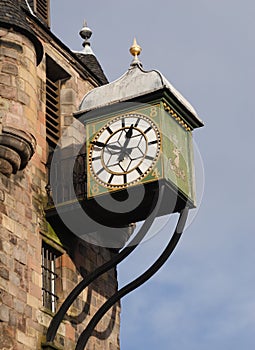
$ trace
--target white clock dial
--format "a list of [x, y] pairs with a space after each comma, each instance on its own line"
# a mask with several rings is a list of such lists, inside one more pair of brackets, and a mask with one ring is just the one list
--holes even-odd
[[99, 131], [91, 142], [89, 157], [90, 170], [97, 182], [108, 188], [119, 188], [134, 184], [146, 176], [151, 170], [155, 164], [159, 156], [161, 142], [160, 133], [155, 123], [149, 117], [136, 113], [132, 113], [116, 117], [109, 122]]

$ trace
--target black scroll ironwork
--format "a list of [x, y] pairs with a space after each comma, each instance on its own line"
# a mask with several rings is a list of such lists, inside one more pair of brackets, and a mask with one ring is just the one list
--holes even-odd
[[134, 280], [122, 288], [118, 291], [104, 303], [101, 307], [95, 314], [90, 321], [85, 329], [81, 334], [78, 340], [75, 350], [84, 350], [85, 347], [94, 329], [98, 323], [109, 309], [118, 301], [123, 297], [140, 286], [153, 276], [163, 265], [167, 260], [170, 256], [175, 248], [181, 236], [184, 229], [188, 214], [188, 208], [181, 211], [179, 219], [175, 230], [168, 244], [162, 253], [159, 257], [144, 273]]
[[63, 303], [60, 308], [51, 321], [47, 331], [46, 338], [46, 342], [49, 344], [53, 344], [56, 334], [60, 324], [64, 318], [67, 311], [72, 304], [83, 290], [91, 283], [100, 276], [114, 267], [115, 267], [129, 255], [139, 244], [145, 236], [149, 230], [153, 223], [158, 213], [159, 209], [161, 205], [164, 192], [164, 185], [161, 185], [158, 193], [155, 192], [155, 194], [151, 203], [151, 208], [155, 208], [150, 215], [145, 221], [139, 231], [126, 247], [121, 250], [116, 256], [93, 271], [86, 276], [71, 292], [67, 297]]

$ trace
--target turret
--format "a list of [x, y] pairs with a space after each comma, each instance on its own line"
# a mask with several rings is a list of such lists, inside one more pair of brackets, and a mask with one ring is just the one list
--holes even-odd
[[1, 67], [0, 98], [1, 117], [0, 122], [0, 172], [9, 175], [25, 168], [28, 162], [35, 152], [36, 140], [34, 136], [36, 127], [37, 115], [37, 94], [36, 67], [41, 61], [43, 53], [42, 45], [28, 24], [23, 7], [9, 0], [4, 2], [4, 11], [0, 11], [0, 20], [1, 24], [0, 35], [0, 43], [2, 50], [0, 60]]

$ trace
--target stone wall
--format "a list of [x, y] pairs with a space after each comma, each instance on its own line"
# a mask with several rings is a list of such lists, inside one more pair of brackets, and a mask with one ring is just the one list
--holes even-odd
[[[0, 29], [1, 46], [0, 60], [0, 190], [0, 348], [8, 350], [30, 350], [41, 349], [41, 345], [45, 340], [45, 333], [53, 315], [42, 307], [41, 247], [43, 239], [63, 253], [57, 263], [59, 278], [57, 282], [60, 304], [72, 289], [88, 272], [93, 270], [111, 257], [113, 253], [106, 249], [93, 246], [77, 241], [72, 244], [72, 249], [65, 249], [58, 239], [56, 232], [52, 232], [45, 219], [47, 173], [46, 166], [48, 153], [46, 139], [45, 116], [45, 84], [46, 78], [45, 55], [40, 65], [36, 68], [36, 58], [33, 44], [24, 36], [11, 30]], [[91, 317], [100, 306], [117, 288], [116, 271], [112, 270], [100, 278], [83, 293], [69, 310], [66, 320], [62, 323], [57, 334], [55, 344], [60, 349], [74, 349], [79, 335]], [[75, 63], [73, 57], [57, 44], [52, 43], [49, 37], [40, 35], [46, 53], [66, 70], [70, 78], [62, 82], [61, 95], [61, 121], [63, 130], [72, 123], [72, 113], [76, 111], [84, 94], [97, 85], [91, 77], [84, 78], [85, 74], [80, 66]], [[101, 349], [112, 350], [119, 349], [119, 304], [107, 313], [90, 339], [86, 349], [95, 350]], [[38, 35], [42, 32], [38, 28]]]
[[34, 46], [27, 38], [14, 32], [6, 30], [1, 30], [0, 35], [0, 44], [1, 50], [0, 59], [1, 75], [0, 96], [1, 116], [0, 127], [1, 131], [0, 140], [0, 159], [1, 171], [6, 174], [16, 173], [19, 170], [24, 168], [35, 151], [36, 141], [34, 137], [36, 127], [37, 115], [37, 96], [36, 73], [36, 58]]

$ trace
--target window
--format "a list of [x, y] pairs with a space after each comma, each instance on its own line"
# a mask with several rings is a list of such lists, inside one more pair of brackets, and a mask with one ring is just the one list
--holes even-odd
[[27, 2], [30, 7], [39, 19], [40, 18], [49, 28], [50, 24], [50, 0], [27, 0]]
[[60, 135], [61, 122], [60, 113], [60, 95], [61, 81], [68, 79], [70, 76], [67, 72], [54, 61], [50, 56], [46, 55], [46, 136], [49, 147], [50, 150], [54, 149], [59, 139]]
[[59, 139], [60, 135], [60, 118], [59, 97], [60, 93], [59, 92], [59, 81], [55, 82], [54, 82], [48, 77], [47, 76], [46, 83], [46, 135], [48, 144], [53, 145], [51, 146], [56, 145]]
[[57, 293], [56, 282], [58, 278], [58, 270], [57, 261], [61, 254], [61, 253], [43, 241], [42, 244], [42, 286], [43, 306], [52, 312], [55, 312], [57, 307], [57, 302], [58, 298]]
[[29, 5], [31, 8], [40, 19], [49, 27], [50, 22], [49, 19], [50, 4], [50, 0], [27, 0]]
[[37, 13], [46, 24], [49, 25], [49, 0], [36, 0], [36, 11]]

